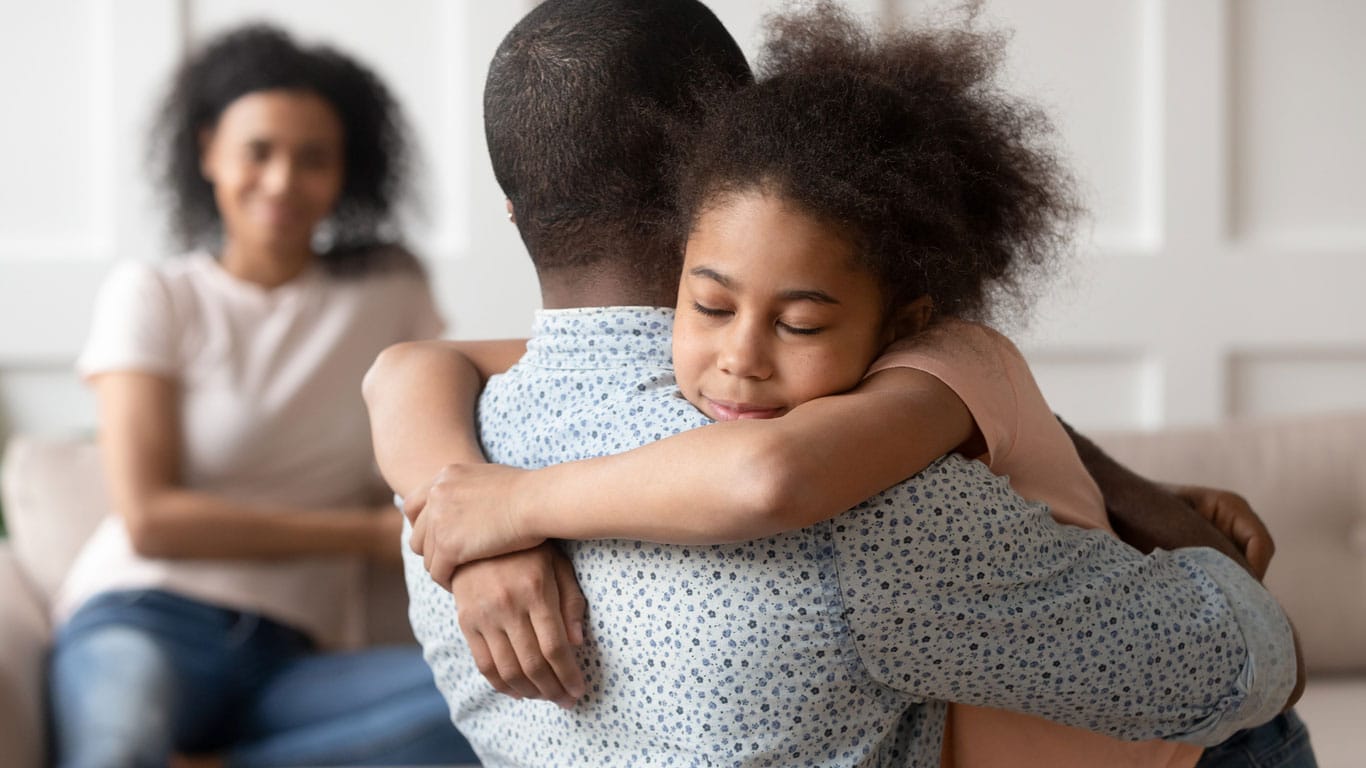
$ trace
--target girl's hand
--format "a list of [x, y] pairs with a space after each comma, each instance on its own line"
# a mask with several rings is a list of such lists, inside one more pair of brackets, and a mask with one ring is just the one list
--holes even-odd
[[1196, 486], [1168, 486], [1168, 490], [1183, 500], [1204, 517], [1235, 545], [1248, 562], [1252, 575], [1260, 581], [1264, 578], [1275, 550], [1275, 545], [1267, 526], [1256, 514], [1244, 498], [1233, 492]]
[[448, 589], [456, 568], [469, 562], [532, 548], [543, 542], [544, 538], [523, 533], [516, 506], [519, 490], [518, 481], [528, 474], [525, 470], [497, 464], [451, 464], [443, 468], [434, 479], [405, 498], [404, 511], [414, 528], [409, 546], [423, 557], [428, 573], [435, 582]]
[[546, 543], [531, 549], [506, 556], [483, 560], [461, 567], [449, 586], [457, 607], [459, 624], [478, 668], [495, 690], [512, 697], [549, 700], [568, 709], [586, 692], [585, 677], [577, 662], [575, 648], [584, 644], [586, 602], [569, 561], [554, 544]]

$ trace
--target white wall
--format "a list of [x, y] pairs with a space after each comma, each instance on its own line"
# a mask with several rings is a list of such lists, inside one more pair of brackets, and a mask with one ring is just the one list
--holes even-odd
[[[1208, 422], [1226, 418], [1366, 405], [1366, 226], [1366, 92], [1354, 83], [1366, 69], [1366, 50], [1353, 39], [1366, 25], [1366, 5], [1352, 0], [987, 0], [988, 18], [1016, 30], [1008, 66], [1012, 86], [1044, 102], [1056, 118], [1094, 214], [1075, 261], [1020, 338], [1055, 408], [1085, 428]], [[86, 331], [91, 296], [112, 260], [164, 256], [163, 225], [142, 164], [143, 136], [154, 101], [188, 43], [249, 18], [274, 19], [306, 41], [332, 41], [368, 61], [392, 84], [414, 124], [425, 155], [428, 220], [414, 227], [415, 241], [429, 261], [455, 337], [524, 335], [539, 296], [484, 156], [478, 101], [484, 68], [496, 43], [532, 2], [312, 0], [58, 0], [0, 3], [0, 91], [7, 96], [0, 142], [0, 435], [18, 430], [58, 433], [89, 430], [94, 408], [69, 369]], [[712, 0], [719, 15], [752, 52], [762, 12], [778, 1]], [[861, 12], [890, 16], [920, 14], [942, 0], [853, 0]]]

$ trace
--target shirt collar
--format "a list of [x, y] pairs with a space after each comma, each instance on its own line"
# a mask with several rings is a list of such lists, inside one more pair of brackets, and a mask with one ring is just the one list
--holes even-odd
[[521, 363], [548, 368], [587, 368], [629, 365], [671, 368], [671, 339], [674, 309], [659, 307], [589, 307], [569, 309], [541, 310], [536, 313], [532, 335]]

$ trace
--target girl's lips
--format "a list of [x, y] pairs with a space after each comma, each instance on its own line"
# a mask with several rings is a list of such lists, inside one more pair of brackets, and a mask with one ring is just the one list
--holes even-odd
[[783, 414], [786, 409], [779, 407], [769, 407], [743, 403], [734, 403], [705, 398], [710, 407], [711, 415], [718, 421], [729, 421], [747, 419], [760, 419], [775, 418]]

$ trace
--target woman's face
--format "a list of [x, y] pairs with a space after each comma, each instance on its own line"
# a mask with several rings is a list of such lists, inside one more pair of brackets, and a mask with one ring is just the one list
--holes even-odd
[[881, 290], [871, 273], [856, 264], [853, 246], [832, 229], [784, 204], [782, 199], [756, 191], [728, 197], [702, 214], [687, 244], [673, 337], [673, 356], [677, 381], [684, 396], [713, 420], [778, 417], [805, 401], [853, 388], [886, 341]]
[[201, 171], [212, 185], [228, 243], [241, 252], [262, 254], [261, 258], [308, 255], [314, 230], [331, 212], [340, 195], [344, 178], [344, 137], [341, 121], [330, 103], [313, 93], [294, 90], [267, 90], [247, 94], [230, 103], [213, 126], [201, 135]]

